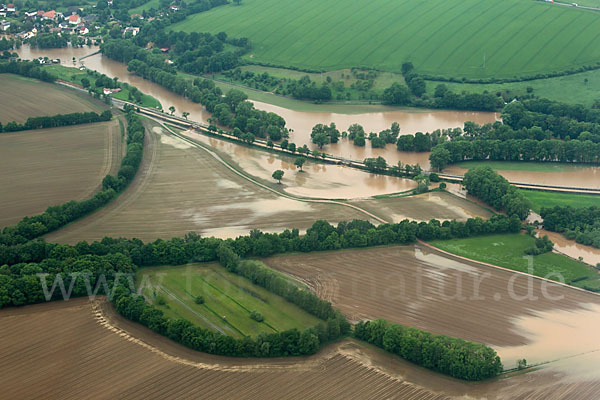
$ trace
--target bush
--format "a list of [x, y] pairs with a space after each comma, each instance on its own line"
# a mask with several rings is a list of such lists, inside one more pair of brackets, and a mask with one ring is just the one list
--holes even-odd
[[259, 323], [264, 321], [264, 316], [259, 312], [255, 310], [250, 313], [250, 318], [254, 320]]
[[203, 296], [196, 296], [194, 300], [195, 303], [199, 305], [204, 304], [205, 302], [205, 300]]

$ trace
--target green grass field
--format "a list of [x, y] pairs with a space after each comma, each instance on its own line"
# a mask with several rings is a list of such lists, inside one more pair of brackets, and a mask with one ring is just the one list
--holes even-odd
[[[148, 268], [138, 271], [137, 284], [147, 286], [143, 282], [151, 282], [152, 289], [146, 287], [142, 293], [169, 317], [176, 318], [184, 318], [201, 327], [214, 330], [237, 337], [248, 336], [255, 336], [261, 333], [272, 333], [294, 328], [302, 330], [309, 326], [317, 325], [321, 321], [280, 297], [252, 283], [244, 278], [231, 273], [217, 264], [192, 264], [178, 267], [167, 266]], [[257, 322], [250, 318], [250, 313], [255, 310], [264, 315], [264, 322]], [[194, 300], [198, 296], [202, 296], [205, 300], [204, 304], [196, 304]], [[159, 299], [163, 299], [166, 304], [160, 306]]]
[[484, 166], [488, 166], [497, 171], [522, 171], [545, 172], [563, 172], [573, 170], [573, 167], [585, 166], [585, 164], [575, 166], [563, 163], [539, 162], [522, 162], [500, 161], [465, 161], [454, 165], [465, 169], [469, 169]]
[[254, 45], [249, 59], [263, 63], [312, 69], [334, 70], [352, 67], [371, 67], [393, 72], [399, 71], [403, 62], [412, 61], [418, 72], [442, 76], [463, 77], [509, 77], [559, 71], [584, 64], [596, 64], [600, 57], [600, 46], [596, 46], [600, 33], [600, 14], [571, 7], [563, 7], [530, 0], [375, 0], [367, 2], [355, 0], [309, 0], [302, 2], [283, 2], [275, 0], [243, 0], [240, 6], [232, 4], [215, 8], [207, 12], [196, 14], [172, 26], [176, 30], [218, 33], [222, 30], [235, 37], [248, 36]]
[[582, 194], [562, 193], [527, 190], [521, 190], [524, 196], [530, 200], [533, 209], [536, 213], [540, 212], [542, 207], [566, 206], [579, 207], [586, 207], [595, 206], [600, 207], [600, 195], [588, 195]]
[[[82, 78], [87, 78], [93, 87], [95, 80], [93, 76], [87, 74], [87, 73], [76, 68], [67, 67], [60, 65], [49, 65], [44, 67], [51, 73], [60, 79], [81, 85]], [[145, 107], [157, 108], [161, 108], [160, 102], [152, 96], [143, 93], [141, 105]], [[129, 99], [129, 90], [124, 87], [122, 91], [112, 95], [118, 99], [128, 101]]]
[[[528, 259], [524, 258], [526, 249], [534, 246], [534, 239], [524, 234], [503, 234], [463, 239], [441, 240], [430, 242], [434, 246], [457, 255], [503, 267], [522, 272], [528, 272]], [[600, 289], [600, 278], [596, 270], [591, 267], [562, 255], [554, 253], [547, 253], [533, 257], [533, 271], [534, 275], [557, 280], [556, 276], [548, 276], [548, 274], [557, 273], [564, 277], [565, 282], [575, 286], [596, 289]]]
[[520, 82], [515, 82], [500, 84], [476, 84], [427, 81], [427, 92], [432, 96], [436, 86], [442, 83], [455, 92], [459, 93], [464, 91], [472, 93], [480, 93], [487, 91], [494, 93], [500, 91], [508, 91], [515, 96], [526, 94], [528, 86], [534, 89], [533, 94], [544, 98], [574, 104], [583, 104], [589, 106], [593, 104], [595, 100], [600, 99], [600, 70], [594, 70], [575, 74], [552, 78], [543, 79]]
[[156, 10], [158, 10], [160, 4], [160, 0], [151, 0], [147, 2], [138, 7], [131, 9], [128, 11], [129, 15], [136, 14], [142, 14], [143, 11], [147, 11], [151, 8], [153, 8]]

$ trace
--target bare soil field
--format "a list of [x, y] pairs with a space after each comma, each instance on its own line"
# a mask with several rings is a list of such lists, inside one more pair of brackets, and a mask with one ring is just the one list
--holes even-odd
[[30, 117], [91, 111], [97, 112], [105, 109], [93, 102], [92, 98], [87, 93], [81, 93], [49, 83], [44, 82], [34, 79], [11, 74], [0, 74], [0, 111], [0, 122], [5, 123], [12, 121], [23, 123]]
[[500, 399], [528, 398], [561, 399], [568, 398], [593, 399], [600, 387], [600, 379], [589, 378], [575, 379], [567, 377], [561, 370], [546, 366], [530, 373], [504, 377], [477, 384], [468, 384], [430, 372], [370, 346], [351, 340], [345, 340], [328, 346], [314, 356], [302, 358], [270, 359], [243, 359], [212, 356], [190, 350], [121, 317], [102, 299], [92, 302], [84, 298], [63, 302], [56, 302], [0, 311], [0, 336], [4, 339], [0, 353], [0, 384], [4, 397], [12, 399], [112, 399], [116, 398], [139, 399], [201, 398], [210, 399], [338, 399], [360, 398], [381, 399], [447, 399], [451, 398]]
[[600, 346], [594, 336], [600, 328], [600, 296], [515, 273], [449, 257], [421, 245], [413, 245], [274, 257], [264, 260], [269, 266], [303, 280], [321, 297], [328, 300], [352, 321], [382, 318], [435, 333], [458, 337], [494, 346], [502, 357], [505, 368], [512, 368], [519, 357], [532, 362], [542, 362], [598, 350]]
[[0, 169], [2, 173], [0, 177], [0, 227], [16, 223], [24, 217], [41, 213], [48, 207], [72, 200], [82, 200], [90, 197], [100, 187], [103, 177], [109, 173], [115, 174], [118, 170], [123, 148], [118, 120], [108, 122], [67, 127], [0, 134]]
[[[6, 398], [17, 399], [111, 399], [116, 398], [139, 399], [194, 398], [216, 399], [337, 398], [363, 397], [417, 399], [422, 398], [439, 399], [446, 398], [362, 364], [356, 356], [347, 355], [333, 346], [319, 355], [307, 358], [273, 359], [242, 359], [215, 357], [185, 349], [138, 326], [116, 318], [134, 333], [134, 337], [116, 327], [93, 309], [86, 299], [0, 311], [0, 332], [4, 345], [0, 357], [0, 385]], [[353, 345], [347, 345], [347, 352], [352, 352]]]
[[367, 215], [344, 205], [305, 202], [283, 197], [247, 180], [222, 164], [207, 151], [193, 146], [172, 136], [154, 122], [147, 119], [148, 132], [144, 158], [140, 170], [133, 183], [119, 198], [103, 209], [90, 216], [48, 236], [48, 240], [63, 243], [75, 243], [81, 240], [96, 240], [106, 236], [136, 237], [145, 240], [182, 236], [193, 230], [206, 236], [233, 237], [247, 233], [253, 228], [280, 232], [287, 228], [297, 228], [303, 230], [311, 226], [318, 218], [326, 218], [333, 223], [343, 220], [368, 219]]
[[454, 219], [461, 221], [476, 217], [488, 218], [493, 214], [488, 210], [473, 202], [447, 192], [431, 192], [412, 196], [402, 197], [391, 197], [374, 199], [349, 201], [350, 204], [356, 205], [390, 222], [398, 222], [406, 219], [418, 221], [428, 221], [433, 218], [441, 220], [450, 220]]

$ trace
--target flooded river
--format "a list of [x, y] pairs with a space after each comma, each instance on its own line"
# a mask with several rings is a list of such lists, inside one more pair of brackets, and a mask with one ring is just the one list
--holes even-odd
[[[390, 127], [394, 121], [400, 124], [401, 134], [411, 134], [418, 131], [425, 132], [443, 128], [463, 127], [465, 121], [473, 121], [481, 124], [496, 121], [499, 114], [492, 113], [411, 109], [406, 110], [390, 107], [387, 111], [368, 112], [357, 114], [314, 112], [303, 112], [287, 109], [261, 102], [253, 101], [257, 109], [274, 112], [282, 116], [291, 130], [290, 141], [300, 146], [306, 144], [312, 148], [316, 147], [310, 142], [310, 133], [315, 124], [335, 122], [339, 130], [345, 130], [353, 123], [360, 123], [367, 132], [377, 132]], [[51, 58], [60, 58], [63, 65], [70, 66], [78, 66], [82, 65], [112, 77], [116, 76], [122, 81], [136, 86], [143, 92], [157, 98], [165, 110], [174, 105], [179, 115], [185, 111], [189, 112], [191, 120], [206, 122], [210, 116], [200, 104], [196, 104], [149, 81], [129, 73], [125, 64], [120, 63], [98, 54], [73, 63], [72, 57], [80, 58], [99, 50], [96, 46], [92, 47], [56, 49], [34, 49], [24, 45], [18, 52], [23, 59], [31, 59], [43, 56]], [[428, 153], [413, 153], [397, 152], [395, 145], [389, 145], [384, 149], [373, 149], [368, 145], [362, 148], [355, 146], [349, 140], [340, 140], [338, 144], [325, 146], [324, 152], [338, 156], [359, 160], [369, 157], [383, 156], [391, 164], [395, 164], [399, 161], [411, 164], [419, 163], [423, 168], [429, 168]]]
[[[394, 120], [400, 124], [401, 134], [432, 131], [436, 129], [462, 126], [467, 120], [483, 123], [495, 121], [499, 116], [494, 113], [429, 110], [403, 110], [391, 107], [388, 111], [369, 112], [358, 114], [352, 114], [317, 112], [301, 112], [254, 101], [257, 108], [278, 113], [287, 120], [287, 126], [292, 129], [290, 140], [300, 146], [304, 144], [314, 147], [310, 142], [310, 133], [314, 124], [335, 122], [340, 130], [345, 130], [353, 123], [359, 123], [364, 127], [366, 132], [383, 130], [390, 127]], [[160, 101], [164, 109], [174, 106], [178, 115], [185, 111], [190, 112], [190, 119], [205, 122], [210, 116], [200, 104], [196, 104], [149, 81], [129, 73], [125, 64], [117, 62], [97, 54], [73, 63], [72, 58], [78, 59], [98, 50], [98, 46], [78, 48], [50, 49], [33, 49], [28, 46], [24, 46], [18, 51], [22, 58], [29, 59], [45, 56], [52, 58], [60, 58], [63, 64], [69, 66], [83, 65], [112, 77], [117, 76], [120, 80], [131, 84]], [[600, 167], [591, 167], [565, 166], [559, 171], [546, 172], [532, 171], [498, 171], [512, 182], [546, 184], [560, 186], [600, 188]], [[372, 149], [368, 144], [364, 147], [354, 146], [349, 140], [341, 139], [339, 143], [326, 146], [323, 150], [329, 154], [357, 160], [380, 156], [384, 157], [391, 166], [400, 161], [405, 164], [419, 164], [425, 169], [429, 169], [429, 153], [398, 152], [392, 143], [383, 149]], [[466, 170], [453, 165], [444, 172], [462, 175]]]

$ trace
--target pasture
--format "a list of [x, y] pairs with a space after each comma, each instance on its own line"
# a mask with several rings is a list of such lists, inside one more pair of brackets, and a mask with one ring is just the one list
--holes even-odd
[[102, 179], [109, 173], [116, 174], [120, 163], [123, 145], [118, 120], [106, 122], [66, 127], [0, 134], [0, 168], [3, 172], [0, 177], [0, 227], [14, 224], [26, 216], [31, 216], [41, 213], [49, 207], [73, 200], [83, 200], [92, 196], [100, 187]]
[[432, 245], [456, 255], [522, 272], [528, 272], [530, 268], [535, 276], [546, 277], [557, 281], [563, 279], [565, 283], [584, 288], [600, 289], [600, 277], [595, 269], [585, 264], [559, 254], [552, 252], [534, 256], [530, 260], [526, 257], [525, 250], [534, 246], [534, 238], [523, 234], [502, 234], [462, 239], [440, 240], [431, 242]]
[[[136, 281], [142, 286], [144, 295], [153, 302], [154, 306], [163, 311], [167, 317], [186, 319], [201, 327], [217, 331], [235, 337], [256, 336], [260, 333], [268, 334], [296, 328], [301, 331], [309, 327], [317, 325], [320, 320], [267, 290], [253, 284], [249, 280], [229, 272], [223, 267], [217, 264], [190, 264], [183, 266], [166, 266], [142, 269], [138, 272]], [[258, 322], [250, 317], [252, 311], [257, 311], [264, 316], [264, 321]], [[197, 304], [196, 300], [201, 295], [203, 304]]]
[[391, 72], [399, 72], [402, 62], [411, 61], [418, 72], [437, 76], [477, 78], [511, 78], [515, 76], [542, 74], [564, 70], [583, 65], [595, 65], [600, 57], [600, 47], [594, 45], [600, 33], [600, 15], [573, 7], [564, 7], [533, 1], [511, 0], [502, 1], [484, 0], [445, 1], [377, 0], [368, 2], [335, 0], [310, 0], [303, 2], [282, 2], [274, 0], [244, 0], [239, 6], [231, 4], [193, 15], [173, 26], [174, 30], [218, 33], [224, 31], [234, 37], [248, 37], [253, 44], [248, 60], [278, 66], [330, 71], [352, 67], [374, 68]]
[[0, 122], [4, 124], [13, 121], [23, 123], [30, 117], [92, 111], [98, 112], [104, 109], [92, 102], [91, 98], [86, 94], [81, 94], [75, 91], [52, 84], [33, 79], [11, 74], [0, 74], [0, 109]]
[[255, 228], [271, 232], [280, 232], [287, 228], [308, 229], [317, 219], [325, 217], [333, 223], [345, 220], [369, 218], [364, 214], [343, 205], [305, 202], [282, 197], [244, 178], [215, 159], [211, 153], [173, 137], [155, 123], [145, 119], [147, 126], [147, 141], [144, 158], [137, 176], [128, 189], [114, 201], [101, 210], [56, 232], [51, 233], [47, 238], [54, 242], [75, 243], [81, 240], [100, 240], [105, 236], [139, 238], [143, 240], [153, 240], [161, 238], [181, 237], [192, 230], [205, 236], [232, 237], [247, 234]]
[[524, 196], [530, 200], [533, 212], [539, 213], [543, 207], [565, 206], [580, 207], [588, 207], [593, 206], [600, 207], [600, 195], [591, 195], [567, 193], [526, 190], [521, 190]]

